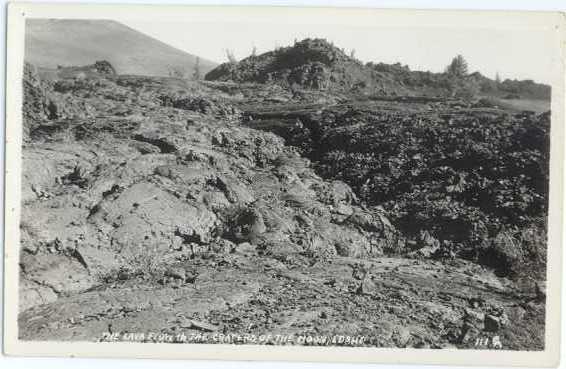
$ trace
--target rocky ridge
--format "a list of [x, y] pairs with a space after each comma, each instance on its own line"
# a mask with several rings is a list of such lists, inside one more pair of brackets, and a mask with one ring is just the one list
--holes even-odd
[[307, 38], [286, 47], [280, 47], [259, 55], [253, 54], [239, 61], [233, 59], [216, 67], [206, 74], [205, 79], [211, 81], [229, 81], [239, 83], [277, 84], [296, 92], [306, 88], [321, 91], [344, 92], [356, 96], [396, 96], [461, 97], [478, 94], [503, 99], [526, 99], [549, 100], [551, 95], [550, 86], [529, 80], [513, 80], [495, 81], [476, 71], [457, 81], [447, 73], [435, 73], [428, 71], [417, 71], [399, 63], [391, 64], [369, 62], [364, 64], [355, 57], [355, 49], [349, 53], [325, 39], [317, 38]]

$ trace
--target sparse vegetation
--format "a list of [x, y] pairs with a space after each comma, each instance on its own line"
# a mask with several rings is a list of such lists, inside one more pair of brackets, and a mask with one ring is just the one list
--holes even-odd
[[200, 67], [200, 58], [198, 57], [196, 57], [195, 65], [194, 65], [192, 77], [193, 80], [197, 81], [202, 79], [202, 75]]
[[231, 64], [235, 64], [238, 62], [234, 54], [234, 51], [230, 49], [225, 49], [226, 56], [229, 63]]

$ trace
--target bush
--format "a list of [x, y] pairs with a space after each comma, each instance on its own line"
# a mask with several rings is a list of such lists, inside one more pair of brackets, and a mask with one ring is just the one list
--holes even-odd
[[99, 280], [104, 283], [111, 283], [117, 280], [125, 280], [139, 278], [153, 282], [157, 282], [161, 278], [166, 267], [166, 258], [168, 250], [155, 243], [150, 245], [148, 244], [140, 245], [139, 248], [129, 248], [121, 254], [122, 259], [119, 267], [110, 270], [98, 276]]

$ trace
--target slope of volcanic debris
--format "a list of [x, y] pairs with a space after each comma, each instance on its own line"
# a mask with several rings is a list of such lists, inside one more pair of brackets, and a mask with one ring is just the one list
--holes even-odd
[[318, 90], [347, 91], [363, 91], [376, 90], [386, 93], [395, 93], [408, 92], [402, 84], [370, 68], [354, 58], [347, 55], [344, 50], [339, 49], [324, 39], [305, 39], [289, 47], [280, 48], [260, 55], [252, 55], [238, 62], [229, 62], [222, 64], [208, 73], [205, 78], [208, 80], [221, 81], [268, 83], [273, 83], [291, 87], [295, 89], [306, 88]]
[[531, 281], [544, 280], [546, 272], [546, 216], [548, 209], [549, 147], [549, 113], [516, 112], [495, 108], [481, 108], [468, 103], [456, 102], [448, 103], [425, 98], [409, 103], [402, 101], [351, 101], [331, 106], [301, 107], [284, 106], [267, 108], [251, 105], [245, 108], [245, 115], [252, 118], [245, 125], [277, 133], [313, 162], [318, 173], [325, 178], [343, 181], [351, 186], [363, 204], [383, 207], [388, 217], [405, 238], [402, 249], [396, 252], [409, 256], [425, 253], [439, 257], [448, 256], [464, 258], [496, 269], [498, 274]]

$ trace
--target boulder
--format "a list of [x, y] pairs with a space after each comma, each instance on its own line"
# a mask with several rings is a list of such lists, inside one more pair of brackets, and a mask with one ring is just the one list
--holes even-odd
[[22, 275], [19, 280], [19, 291], [18, 295], [19, 299], [19, 311], [22, 312], [34, 306], [46, 304], [55, 301], [58, 296], [52, 288], [42, 285], [37, 282], [29, 280]]
[[340, 203], [350, 204], [359, 202], [355, 194], [351, 188], [345, 183], [341, 181], [333, 181], [330, 186], [330, 192], [332, 202], [336, 205]]
[[98, 224], [102, 222], [113, 225], [113, 228], [109, 235], [116, 243], [126, 246], [136, 246], [150, 240], [154, 240], [162, 243], [166, 240], [170, 240], [175, 236], [182, 237], [186, 242], [209, 243], [211, 234], [217, 223], [216, 215], [201, 204], [181, 201], [175, 196], [151, 183], [140, 182], [124, 190], [115, 199], [105, 199], [98, 204], [90, 219]]
[[490, 332], [498, 332], [501, 327], [501, 323], [499, 317], [498, 317], [491, 315], [485, 315], [484, 322], [484, 330]]
[[254, 197], [250, 191], [243, 185], [239, 183], [236, 179], [225, 176], [217, 176], [215, 184], [224, 194], [226, 198], [230, 203], [234, 204], [238, 204], [245, 205], [250, 203], [254, 201]]

